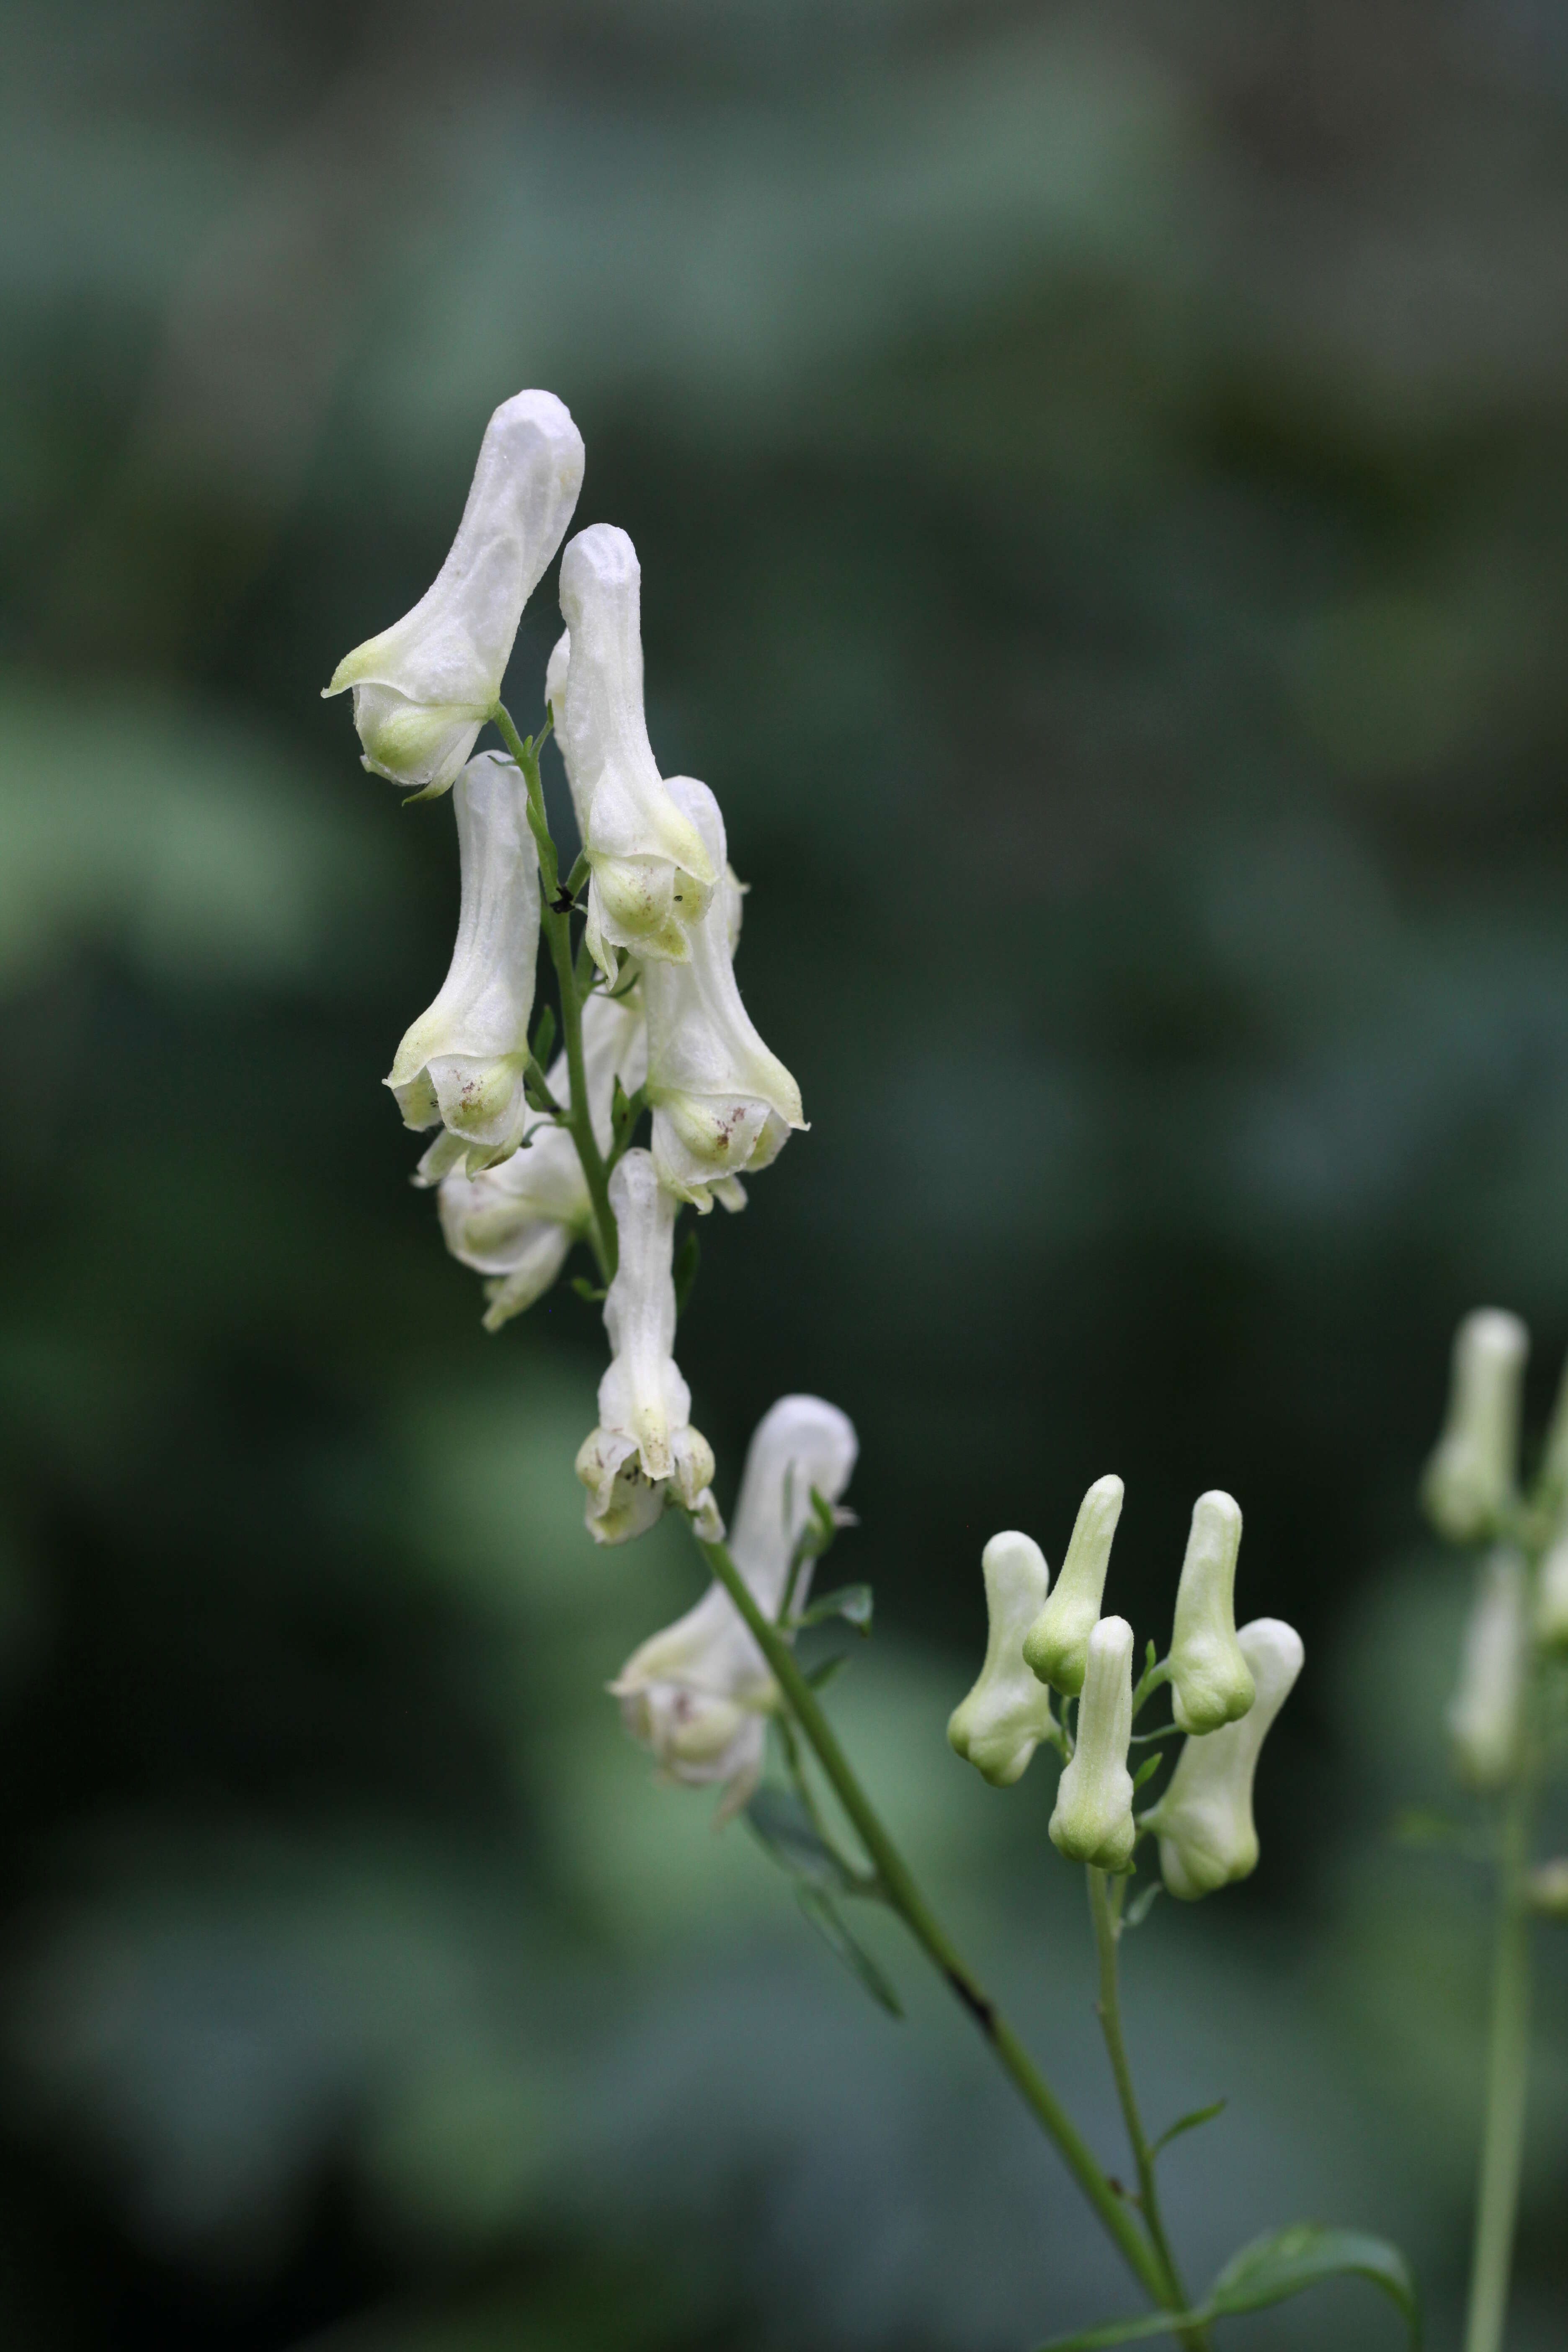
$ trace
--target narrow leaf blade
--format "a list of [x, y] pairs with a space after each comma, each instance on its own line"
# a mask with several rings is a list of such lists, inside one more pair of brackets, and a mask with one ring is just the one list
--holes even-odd
[[1101, 2352], [1101, 2347], [1114, 2347], [1163, 2336], [1172, 2336], [1205, 2324], [1215, 2315], [1208, 2305], [1185, 2313], [1155, 2312], [1132, 2320], [1110, 2324], [1054, 2338], [1037, 2348], [1037, 2352]]
[[1185, 2114], [1165, 2129], [1152, 2144], [1151, 2153], [1156, 2155], [1173, 2140], [1217, 2117], [1226, 2108], [1227, 2101], [1223, 2097], [1210, 2105]]
[[862, 1891], [858, 1878], [822, 1837], [800, 1800], [790, 1790], [766, 1783], [753, 1793], [745, 1809], [746, 1821], [770, 1857], [796, 1879], [820, 1891], [851, 1895]]
[[1412, 2343], [1419, 2344], [1419, 2306], [1414, 2280], [1405, 2258], [1393, 2244], [1363, 2232], [1302, 2222], [1255, 2241], [1232, 2258], [1215, 2280], [1208, 2301], [1216, 2316], [1252, 2311], [1283, 2300], [1313, 2284], [1336, 2276], [1359, 2276], [1380, 2289], [1397, 2305], [1407, 2325]]
[[839, 1589], [820, 1597], [801, 1612], [796, 1622], [802, 1627], [818, 1624], [836, 1617], [843, 1619], [864, 1635], [870, 1633], [874, 1605], [872, 1588], [864, 1582]]
[[882, 1969], [847, 1928], [829, 1897], [817, 1887], [803, 1884], [796, 1886], [797, 1899], [805, 1915], [824, 1940], [883, 2010], [900, 2021], [904, 2013], [898, 1994]]

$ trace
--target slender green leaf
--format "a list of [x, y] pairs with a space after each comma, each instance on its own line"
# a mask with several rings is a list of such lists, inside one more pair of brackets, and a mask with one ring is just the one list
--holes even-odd
[[542, 1068], [547, 1068], [555, 1041], [557, 1024], [554, 1008], [546, 1005], [536, 1025], [531, 1052], [534, 1059]]
[[1163, 1882], [1156, 1878], [1144, 1886], [1129, 1903], [1123, 1923], [1125, 1928], [1137, 1928], [1146, 1919], [1154, 1903], [1163, 1891]]
[[797, 1899], [805, 1916], [835, 1953], [888, 2014], [901, 2020], [904, 2014], [898, 1994], [883, 1970], [849, 1931], [830, 1898], [816, 1886], [802, 1884], [796, 1885]]
[[1163, 1760], [1163, 1756], [1157, 1753], [1145, 1759], [1133, 1777], [1133, 1790], [1135, 1793], [1159, 1770]]
[[589, 1303], [600, 1303], [606, 1297], [606, 1291], [604, 1287], [594, 1286], [586, 1276], [577, 1276], [572, 1278], [571, 1286], [579, 1297]]
[[1100, 2348], [1119, 2346], [1165, 2335], [1174, 2335], [1186, 2328], [1203, 2326], [1213, 2315], [1205, 2308], [1185, 2313], [1158, 2312], [1123, 2322], [1112, 2323], [1050, 2339], [1037, 2352], [1100, 2352]]
[[803, 1803], [792, 1790], [766, 1783], [756, 1790], [745, 1808], [745, 1820], [772, 1859], [794, 1876], [820, 1890], [843, 1895], [855, 1895], [865, 1891], [860, 1877], [824, 1839]]
[[1281, 2301], [1321, 2281], [1338, 2276], [1360, 2276], [1377, 2287], [1394, 2301], [1405, 2317], [1413, 2343], [1419, 2342], [1419, 2308], [1414, 2279], [1402, 2254], [1389, 2242], [1362, 2232], [1300, 2222], [1253, 2242], [1231, 2259], [1214, 2282], [1208, 2301], [1215, 2315], [1248, 2312]]
[[800, 1627], [815, 1625], [837, 1617], [844, 1619], [864, 1636], [870, 1633], [874, 1604], [872, 1590], [868, 1584], [859, 1583], [840, 1589], [820, 1597], [798, 1615], [794, 1623]]
[[1152, 2144], [1151, 2153], [1156, 2155], [1174, 2139], [1216, 2117], [1225, 2110], [1227, 2101], [1223, 2097], [1210, 2105], [1185, 2114], [1165, 2129]]
[[847, 1653], [840, 1653], [823, 1661], [806, 1673], [805, 1679], [814, 1690], [821, 1692], [850, 1662]]
[[700, 1253], [699, 1236], [694, 1230], [689, 1232], [676, 1255], [673, 1272], [677, 1312], [678, 1318], [684, 1312], [695, 1284], [700, 1265]]

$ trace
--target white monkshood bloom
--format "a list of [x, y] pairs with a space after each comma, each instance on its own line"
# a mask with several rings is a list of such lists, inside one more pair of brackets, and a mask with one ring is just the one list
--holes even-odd
[[536, 846], [527, 821], [525, 785], [515, 764], [500, 753], [485, 752], [470, 760], [453, 787], [452, 798], [459, 845], [461, 898], [456, 942], [448, 972], [437, 999], [405, 1034], [385, 1083], [393, 1090], [406, 1126], [420, 1131], [440, 1121], [453, 1141], [448, 1157], [461, 1145], [475, 1169], [514, 1152], [528, 1118], [523, 1082], [536, 976], [540, 918], [540, 887]]
[[995, 1787], [1010, 1786], [1023, 1775], [1040, 1740], [1053, 1738], [1056, 1729], [1049, 1689], [1036, 1677], [1023, 1658], [1023, 1640], [1045, 1602], [1049, 1585], [1048, 1568], [1037, 1545], [1025, 1533], [1006, 1530], [990, 1538], [982, 1560], [988, 1615], [987, 1643], [982, 1671], [972, 1690], [949, 1718], [948, 1738], [952, 1748]]
[[589, 1493], [585, 1521], [595, 1540], [606, 1544], [626, 1540], [652, 1526], [663, 1507], [667, 1487], [694, 1514], [704, 1538], [716, 1540], [722, 1531], [710, 1490], [715, 1461], [707, 1441], [689, 1424], [689, 1391], [672, 1357], [677, 1318], [672, 1266], [676, 1201], [660, 1186], [650, 1153], [641, 1149], [627, 1151], [610, 1176], [609, 1195], [618, 1231], [619, 1262], [603, 1308], [613, 1357], [598, 1388], [599, 1425], [579, 1449], [575, 1471]]
[[[418, 1181], [439, 1181], [438, 1208], [447, 1247], [460, 1262], [489, 1276], [484, 1328], [492, 1331], [531, 1305], [553, 1285], [574, 1244], [588, 1236], [593, 1223], [592, 1204], [574, 1143], [565, 1128], [541, 1118], [524, 1146], [499, 1166], [470, 1178], [458, 1167], [440, 1168], [445, 1137], [425, 1155]], [[610, 1152], [613, 1090], [617, 1077], [628, 1097], [641, 1086], [646, 1071], [646, 1036], [641, 1008], [635, 995], [612, 1001], [595, 991], [583, 1006], [582, 1025], [585, 1086], [594, 1130], [602, 1153]], [[564, 1108], [571, 1108], [569, 1066], [563, 1050], [546, 1075], [551, 1092]]]
[[1099, 1619], [1111, 1548], [1123, 1498], [1123, 1482], [1113, 1475], [1101, 1477], [1088, 1491], [1079, 1511], [1057, 1586], [1026, 1634], [1022, 1654], [1036, 1675], [1065, 1696], [1076, 1696], [1083, 1686], [1089, 1639]]
[[724, 825], [710, 788], [691, 779], [675, 778], [668, 789], [699, 832], [720, 882], [704, 912], [690, 929], [688, 961], [647, 963], [643, 982], [648, 1035], [647, 1097], [653, 1108], [651, 1149], [662, 1182], [679, 1198], [706, 1213], [711, 1206], [713, 1188], [772, 1164], [792, 1130], [805, 1126], [799, 1091], [790, 1072], [767, 1049], [744, 1010], [732, 969], [733, 938], [738, 937], [741, 892], [727, 866]]
[[497, 702], [524, 604], [561, 544], [581, 488], [584, 460], [584, 444], [566, 407], [552, 393], [521, 392], [498, 408], [489, 422], [457, 537], [434, 584], [404, 618], [344, 657], [324, 693], [329, 697], [351, 688], [365, 768], [403, 785], [439, 793], [452, 783]]
[[1458, 1542], [1486, 1535], [1514, 1492], [1517, 1473], [1521, 1387], [1529, 1342], [1528, 1331], [1519, 1318], [1503, 1310], [1483, 1309], [1470, 1314], [1460, 1325], [1454, 1342], [1450, 1395], [1445, 1428], [1423, 1477], [1423, 1501], [1438, 1532]]
[[1047, 1833], [1059, 1851], [1069, 1859], [1111, 1872], [1125, 1871], [1131, 1859], [1137, 1834], [1132, 1811], [1133, 1785], [1127, 1763], [1131, 1730], [1131, 1665], [1134, 1636], [1127, 1620], [1114, 1616], [1100, 1620], [1089, 1637], [1076, 1727], [1074, 1754], [1061, 1776]]
[[1257, 1694], [1248, 1714], [1217, 1730], [1185, 1739], [1168, 1788], [1144, 1820], [1159, 1835], [1162, 1873], [1167, 1890], [1183, 1900], [1195, 1900], [1251, 1874], [1259, 1859], [1252, 1801], [1256, 1769], [1263, 1740], [1300, 1672], [1304, 1654], [1300, 1636], [1284, 1622], [1262, 1618], [1243, 1627], [1237, 1638]]
[[[778, 1693], [765, 1661], [724, 1588], [715, 1581], [689, 1612], [638, 1647], [611, 1686], [629, 1731], [651, 1750], [670, 1779], [690, 1784], [723, 1784], [722, 1820], [747, 1802], [762, 1774], [767, 1716], [776, 1707]], [[730, 1545], [731, 1557], [763, 1612], [777, 1620], [797, 1545], [810, 1519], [814, 1488], [830, 1505], [837, 1504], [853, 1469], [858, 1445], [853, 1425], [838, 1409], [814, 1396], [780, 1399], [758, 1425], [749, 1448]], [[803, 1561], [793, 1599], [798, 1607], [809, 1586], [812, 1562]]]
[[1204, 1736], [1244, 1717], [1254, 1704], [1254, 1683], [1234, 1626], [1234, 1585], [1242, 1526], [1240, 1508], [1229, 1495], [1216, 1489], [1201, 1496], [1194, 1507], [1178, 1591], [1169, 1662], [1174, 1717], [1179, 1729]]
[[1559, 1533], [1542, 1559], [1538, 1576], [1534, 1631], [1537, 1641], [1544, 1647], [1558, 1649], [1568, 1647], [1568, 1533]]
[[617, 946], [645, 957], [685, 961], [689, 928], [702, 913], [721, 877], [695, 825], [677, 803], [658, 772], [646, 727], [640, 630], [640, 572], [634, 547], [625, 531], [599, 523], [580, 533], [566, 547], [561, 571], [561, 606], [569, 632], [552, 656], [546, 687], [591, 874], [585, 934], [590, 954], [608, 979], [614, 979]]
[[1528, 1640], [1529, 1580], [1523, 1559], [1509, 1546], [1499, 1546], [1479, 1566], [1474, 1601], [1464, 1637], [1459, 1684], [1447, 1715], [1458, 1770], [1468, 1784], [1480, 1790], [1494, 1790], [1507, 1784], [1517, 1762]]

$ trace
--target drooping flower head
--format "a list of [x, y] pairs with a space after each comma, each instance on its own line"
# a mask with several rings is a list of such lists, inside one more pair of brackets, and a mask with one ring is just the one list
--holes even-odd
[[614, 977], [616, 947], [653, 959], [685, 960], [689, 929], [701, 914], [721, 876], [694, 824], [660, 777], [649, 742], [644, 706], [640, 614], [640, 567], [627, 534], [600, 523], [576, 535], [566, 547], [561, 571], [561, 603], [568, 636], [552, 656], [547, 689], [591, 874], [585, 935], [590, 953], [607, 977]]
[[643, 979], [648, 1029], [647, 1097], [653, 1107], [651, 1150], [662, 1181], [675, 1194], [704, 1211], [710, 1209], [714, 1189], [772, 1164], [792, 1130], [805, 1126], [799, 1091], [791, 1074], [765, 1046], [745, 1011], [733, 973], [733, 940], [739, 930], [740, 889], [727, 866], [725, 829], [716, 799], [707, 786], [689, 778], [674, 778], [668, 791], [698, 831], [720, 882], [704, 911], [689, 928], [689, 953], [683, 962], [648, 962]]
[[578, 1452], [576, 1473], [589, 1491], [586, 1523], [599, 1543], [621, 1542], [647, 1530], [663, 1508], [667, 1487], [698, 1516], [700, 1530], [713, 1539], [721, 1529], [710, 1492], [715, 1460], [706, 1440], [689, 1423], [690, 1395], [672, 1356], [678, 1314], [672, 1269], [676, 1200], [660, 1186], [651, 1156], [646, 1150], [628, 1150], [610, 1175], [609, 1196], [619, 1234], [619, 1262], [603, 1308], [613, 1357], [598, 1388], [599, 1424]]
[[524, 604], [560, 546], [581, 488], [584, 460], [583, 441], [563, 403], [546, 391], [522, 391], [494, 411], [485, 433], [470, 491], [453, 545], [432, 587], [404, 618], [344, 657], [324, 692], [329, 697], [351, 689], [365, 768], [400, 784], [435, 794], [451, 785], [497, 701]]
[[1049, 1688], [1037, 1679], [1023, 1657], [1024, 1637], [1044, 1606], [1049, 1584], [1048, 1569], [1038, 1546], [1025, 1533], [1006, 1530], [993, 1537], [984, 1548], [982, 1563], [988, 1614], [987, 1645], [980, 1675], [947, 1725], [950, 1745], [995, 1787], [1010, 1786], [1022, 1776], [1041, 1740], [1052, 1737], [1056, 1728]]
[[1126, 1766], [1131, 1734], [1131, 1664], [1134, 1636], [1127, 1620], [1114, 1616], [1099, 1620], [1089, 1639], [1072, 1758], [1062, 1772], [1047, 1832], [1059, 1852], [1068, 1858], [1113, 1873], [1127, 1869], [1136, 1843], [1132, 1779]]
[[438, 1122], [476, 1169], [515, 1152], [528, 1115], [523, 1083], [536, 974], [541, 911], [537, 851], [526, 817], [525, 786], [516, 764], [500, 753], [484, 752], [468, 761], [451, 793], [459, 845], [461, 896], [457, 938], [447, 975], [435, 1001], [405, 1034], [387, 1078], [406, 1126], [420, 1131]]
[[[721, 1818], [745, 1803], [762, 1774], [767, 1716], [777, 1706], [777, 1690], [765, 1661], [724, 1588], [716, 1580], [691, 1611], [637, 1648], [610, 1688], [634, 1737], [650, 1748], [671, 1779], [696, 1785], [724, 1783], [727, 1793]], [[831, 1506], [839, 1502], [858, 1454], [854, 1426], [837, 1408], [814, 1396], [791, 1396], [779, 1400], [757, 1426], [748, 1452], [730, 1546], [736, 1565], [765, 1615], [777, 1618], [798, 1544], [811, 1515], [813, 1489]], [[795, 1592], [797, 1604], [805, 1598], [812, 1567], [808, 1559], [802, 1563]]]
[[[469, 1177], [457, 1165], [443, 1172], [439, 1160], [446, 1137], [426, 1153], [418, 1181], [439, 1181], [438, 1208], [446, 1244], [455, 1258], [489, 1277], [484, 1327], [492, 1332], [531, 1305], [553, 1285], [574, 1244], [588, 1235], [593, 1223], [592, 1204], [574, 1143], [564, 1126], [537, 1118], [526, 1145], [500, 1165]], [[646, 1033], [637, 993], [613, 1001], [595, 992], [583, 1006], [582, 1027], [584, 1080], [592, 1123], [602, 1153], [610, 1151], [613, 1090], [617, 1077], [628, 1097], [641, 1086], [646, 1070]], [[550, 1091], [564, 1108], [571, 1108], [570, 1072], [564, 1050], [546, 1074]]]
[[1065, 1696], [1076, 1696], [1083, 1687], [1090, 1636], [1098, 1623], [1113, 1539], [1123, 1500], [1123, 1482], [1113, 1475], [1101, 1477], [1088, 1490], [1078, 1514], [1058, 1583], [1025, 1637], [1023, 1655], [1036, 1675]]
[[1205, 1735], [1191, 1735], [1184, 1742], [1168, 1788], [1144, 1820], [1159, 1835], [1162, 1873], [1167, 1890], [1183, 1900], [1195, 1900], [1248, 1874], [1258, 1866], [1258, 1844], [1253, 1818], [1253, 1786], [1262, 1742], [1300, 1672], [1304, 1653], [1299, 1634], [1281, 1620], [1259, 1619], [1243, 1626], [1237, 1639], [1255, 1688], [1254, 1702], [1246, 1716]]
[[1178, 1727], [1188, 1733], [1207, 1734], [1244, 1717], [1254, 1703], [1253, 1680], [1234, 1627], [1234, 1588], [1242, 1523], [1239, 1506], [1225, 1492], [1215, 1489], [1200, 1496], [1194, 1507], [1176, 1601], [1170, 1659], [1173, 1712]]

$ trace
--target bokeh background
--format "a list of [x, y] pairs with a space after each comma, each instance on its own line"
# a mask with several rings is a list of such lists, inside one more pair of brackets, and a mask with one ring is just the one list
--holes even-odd
[[[1441, 1722], [1468, 1570], [1424, 1541], [1412, 1500], [1458, 1314], [1484, 1299], [1531, 1320], [1538, 1420], [1568, 1335], [1568, 15], [1547, 0], [1105, 0], [1090, 9], [998, 0], [12, 1], [3, 15], [0, 737], [0, 1722], [6, 1958], [0, 1979], [0, 2315], [12, 2346], [364, 2352], [724, 2352], [743, 2346], [998, 2352], [1135, 2305], [1060, 2174], [897, 1938], [871, 1933], [910, 2011], [892, 2024], [812, 1938], [743, 1826], [712, 1836], [704, 1798], [658, 1789], [601, 1685], [697, 1586], [678, 1534], [595, 1555], [571, 1470], [601, 1360], [595, 1311], [567, 1291], [489, 1340], [475, 1279], [447, 1259], [381, 1075], [446, 968], [457, 890], [450, 816], [361, 774], [344, 706], [317, 699], [340, 654], [413, 603], [446, 551], [489, 410], [526, 383], [565, 396], [590, 451], [580, 518], [623, 523], [642, 553], [651, 731], [662, 765], [714, 784], [751, 896], [740, 972], [759, 1027], [801, 1077], [811, 1120], [738, 1219], [713, 1218], [679, 1352], [729, 1491], [753, 1417], [787, 1388], [826, 1391], [861, 1428], [860, 1526], [836, 1563], [877, 1586], [879, 1630], [834, 1695], [871, 1785], [1113, 2163], [1119, 2145], [1094, 2030], [1081, 1889], [1046, 1843], [1049, 1773], [998, 1796], [950, 1757], [942, 1728], [979, 1654], [983, 1539], [1021, 1523], [1058, 1559], [1084, 1486], [1113, 1466], [1130, 1487], [1112, 1590], [1142, 1633], [1163, 1633], [1193, 1496], [1222, 1483], [1246, 1507], [1242, 1606], [1299, 1623], [1310, 1666], [1265, 1761], [1257, 1879], [1190, 1914], [1163, 1904], [1127, 1948], [1135, 2046], [1157, 2121], [1225, 2093], [1230, 2109], [1166, 2159], [1173, 2221], [1200, 2278], [1252, 2231], [1307, 2214], [1387, 2230], [1420, 2262], [1439, 2347], [1456, 2342], [1479, 2085], [1484, 1889], [1461, 1860], [1394, 1837], [1401, 1806], [1451, 1806]], [[1515, 2342], [1563, 2341], [1568, 2081], [1563, 1947], [1542, 1941], [1540, 2054]], [[1393, 2346], [1394, 2315], [1350, 2287], [1234, 2327], [1237, 2347]], [[555, 627], [552, 579], [523, 625], [508, 698], [529, 724]]]

